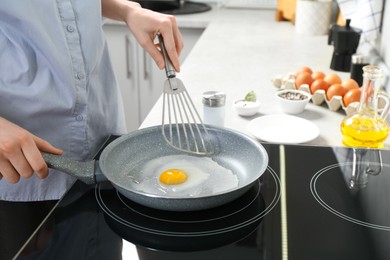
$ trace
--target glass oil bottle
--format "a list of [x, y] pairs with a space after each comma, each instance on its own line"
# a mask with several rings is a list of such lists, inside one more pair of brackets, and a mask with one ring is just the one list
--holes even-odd
[[[361, 89], [361, 94], [359, 106], [357, 112], [354, 114], [345, 118], [341, 124], [341, 130], [343, 137], [343, 144], [351, 147], [374, 148], [383, 148], [384, 144], [389, 132], [389, 128], [386, 119], [389, 110], [390, 100], [387, 94], [381, 91], [380, 87], [384, 73], [382, 69], [376, 66], [368, 65], [363, 68], [363, 85]], [[381, 100], [384, 105], [380, 107], [378, 104]]]

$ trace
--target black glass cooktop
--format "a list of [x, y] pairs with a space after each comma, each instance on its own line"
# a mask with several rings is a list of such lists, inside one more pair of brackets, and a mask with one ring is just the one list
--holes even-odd
[[19, 259], [115, 259], [120, 259], [121, 242], [122, 238], [136, 245], [140, 259], [257, 259], [291, 259], [295, 260], [312, 259], [390, 259], [390, 249], [388, 245], [390, 238], [390, 151], [342, 148], [264, 144], [269, 156], [269, 166], [257, 183], [245, 194], [236, 200], [217, 208], [194, 212], [171, 212], [147, 208], [131, 201], [117, 193], [110, 184], [104, 183], [92, 187], [83, 185], [77, 182], [48, 217], [52, 224], [50, 229], [46, 233], [46, 242], [39, 247], [31, 247], [31, 243], [38, 243], [37, 235], [32, 237], [21, 252]]

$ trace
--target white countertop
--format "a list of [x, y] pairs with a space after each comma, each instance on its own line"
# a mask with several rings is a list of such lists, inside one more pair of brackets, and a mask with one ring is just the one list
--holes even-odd
[[[327, 73], [334, 72], [329, 67], [334, 46], [327, 45], [327, 35], [319, 36], [311, 36], [301, 35], [294, 32], [294, 26], [289, 22], [275, 22], [273, 10], [222, 9], [224, 8], [207, 13], [184, 16], [176, 16], [179, 26], [191, 26], [206, 25], [206, 29], [181, 68], [181, 72], [176, 76], [183, 81], [199, 112], [202, 113], [202, 92], [210, 90], [217, 90], [225, 92], [227, 96], [225, 126], [248, 134], [247, 125], [254, 118], [259, 116], [282, 113], [277, 103], [274, 95], [276, 90], [271, 81], [273, 77], [295, 71], [302, 66], [308, 66], [315, 70], [319, 70]], [[305, 111], [297, 116], [310, 120], [320, 128], [320, 136], [306, 144], [310, 145], [333, 146], [342, 146], [341, 140], [340, 125], [345, 116], [344, 111], [334, 112], [330, 111], [325, 103], [320, 106], [309, 103]], [[258, 114], [249, 118], [239, 117], [233, 107], [233, 100], [244, 97], [249, 90], [254, 90], [261, 104]], [[160, 98], [141, 126], [144, 127], [161, 124], [162, 99]], [[336, 72], [344, 79], [349, 78], [349, 73]], [[387, 142], [386, 147], [390, 147]]]

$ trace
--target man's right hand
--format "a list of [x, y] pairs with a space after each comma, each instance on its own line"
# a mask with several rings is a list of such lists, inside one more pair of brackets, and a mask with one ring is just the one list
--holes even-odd
[[34, 171], [38, 177], [42, 179], [47, 177], [48, 173], [48, 168], [41, 154], [41, 151], [61, 155], [63, 151], [53, 146], [46, 141], [36, 136], [24, 129], [3, 118], [0, 117], [0, 179], [4, 177], [9, 183], [17, 183], [20, 179], [20, 177], [24, 178], [28, 178], [32, 176]]

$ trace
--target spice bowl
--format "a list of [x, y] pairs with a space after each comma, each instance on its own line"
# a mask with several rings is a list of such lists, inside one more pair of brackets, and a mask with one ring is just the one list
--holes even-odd
[[276, 97], [284, 113], [293, 114], [298, 114], [303, 112], [309, 102], [311, 98], [311, 94], [308, 93], [304, 91], [292, 89], [284, 89], [286, 90], [277, 91], [276, 93]]
[[234, 107], [237, 113], [241, 116], [247, 117], [255, 115], [258, 111], [260, 106], [260, 102], [256, 101], [247, 101], [243, 99], [239, 99], [241, 100], [236, 100], [234, 103]]

